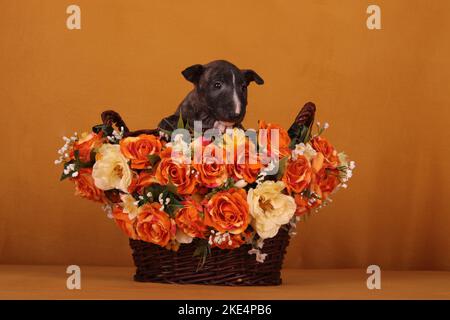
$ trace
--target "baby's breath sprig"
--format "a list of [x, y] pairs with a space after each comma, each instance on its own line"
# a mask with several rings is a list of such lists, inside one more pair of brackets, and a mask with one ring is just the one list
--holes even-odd
[[210, 245], [217, 244], [219, 245], [225, 242], [230, 246], [232, 245], [232, 241], [230, 233], [226, 232], [222, 233], [218, 231], [212, 230], [211, 229], [211, 233], [208, 239], [208, 244]]
[[355, 162], [353, 161], [351, 161], [347, 164], [349, 165], [345, 165], [337, 167], [337, 168], [340, 172], [339, 179], [340, 177], [341, 184], [338, 186], [342, 188], [347, 188], [347, 183], [349, 180], [353, 175], [353, 170], [356, 166]]
[[118, 131], [114, 129], [111, 133], [111, 135], [108, 135], [107, 138], [110, 143], [115, 144], [119, 143], [122, 138], [123, 138], [124, 134], [124, 126], [120, 127], [120, 131]]
[[53, 162], [55, 163], [53, 164], [57, 165], [62, 163], [66, 161], [68, 161], [69, 155], [69, 151], [74, 143], [79, 140], [78, 139], [78, 133], [76, 132], [75, 131], [74, 135], [69, 138], [65, 136], [61, 137], [65, 142], [65, 144], [58, 150], [59, 158]]
[[[92, 159], [91, 162], [82, 162], [79, 157], [79, 150], [74, 150], [73, 154], [74, 158], [65, 163], [64, 166], [63, 172], [60, 178], [61, 181], [65, 179], [70, 177], [75, 178], [79, 175], [79, 170], [83, 168], [87, 168], [92, 167], [93, 163]], [[91, 154], [91, 160], [94, 156], [94, 154]]]
[[170, 131], [160, 129], [159, 133], [159, 137], [162, 139], [167, 140], [165, 141], [170, 141], [170, 137], [171, 133]]
[[320, 136], [325, 130], [329, 128], [329, 124], [330, 123], [326, 122], [323, 124], [323, 127], [320, 122], [318, 122], [316, 123], [318, 134], [317, 132], [316, 136]]
[[66, 177], [70, 176], [74, 178], [78, 176], [78, 174], [79, 174], [75, 165], [75, 163], [70, 163], [65, 166], [63, 170], [63, 175], [68, 176]]

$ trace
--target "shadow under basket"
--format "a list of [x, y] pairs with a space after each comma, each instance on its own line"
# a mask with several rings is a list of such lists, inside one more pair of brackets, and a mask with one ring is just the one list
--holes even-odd
[[224, 250], [216, 248], [211, 249], [211, 253], [207, 257], [203, 266], [199, 267], [200, 258], [192, 255], [197, 247], [193, 244], [182, 244], [177, 252], [165, 249], [157, 245], [138, 240], [129, 240], [136, 269], [134, 281], [147, 282], [189, 284], [223, 285], [234, 286], [272, 286], [281, 284], [281, 270], [284, 257], [290, 237], [286, 228], [281, 228], [274, 238], [266, 239], [261, 253], [267, 253], [264, 263], [257, 262], [254, 254], [247, 253], [252, 247], [248, 244], [232, 250]]

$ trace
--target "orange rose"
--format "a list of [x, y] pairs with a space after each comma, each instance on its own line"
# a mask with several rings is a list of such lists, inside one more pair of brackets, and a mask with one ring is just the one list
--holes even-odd
[[221, 191], [212, 196], [210, 200], [206, 203], [205, 212], [205, 223], [210, 226], [221, 232], [228, 232], [234, 234], [242, 233], [247, 227], [250, 221], [249, 209], [247, 201], [247, 193], [242, 189], [238, 189], [232, 188], [232, 189]]
[[322, 168], [324, 164], [324, 157], [322, 153], [320, 152], [319, 152], [312, 158], [311, 165], [313, 173], [315, 173], [319, 172]]
[[147, 168], [150, 164], [148, 157], [150, 155], [159, 154], [162, 147], [161, 142], [158, 137], [151, 135], [146, 134], [142, 134], [136, 137], [128, 137], [120, 141], [120, 149], [122, 153], [126, 158], [131, 160], [131, 168], [136, 169], [142, 169]]
[[325, 167], [321, 169], [315, 177], [316, 182], [318, 185], [323, 195], [323, 199], [326, 199], [340, 183], [339, 176], [339, 171], [335, 168], [331, 166], [325, 166]]
[[258, 175], [262, 167], [261, 163], [256, 154], [256, 161], [251, 161], [257, 163], [250, 163], [250, 152], [247, 145], [244, 152], [240, 155], [235, 152], [234, 163], [227, 165], [228, 174], [233, 177], [236, 181], [240, 180], [244, 180], [248, 183], [252, 183], [255, 182]]
[[[198, 179], [201, 184], [209, 188], [214, 188], [219, 186], [225, 183], [228, 178], [227, 166], [224, 164], [225, 154], [225, 150], [218, 147], [215, 145], [213, 149], [209, 148], [208, 150], [210, 150], [209, 154], [203, 153], [203, 157], [201, 163], [194, 163], [193, 167], [195, 168], [198, 174]], [[223, 152], [221, 159], [219, 153], [216, 157], [216, 152]]]
[[159, 245], [163, 247], [167, 245], [171, 239], [174, 239], [176, 231], [176, 226], [173, 220], [169, 218], [168, 214], [166, 212], [160, 211], [161, 205], [158, 203], [151, 203], [140, 207], [140, 212], [137, 218], [136, 229], [138, 235], [141, 240]]
[[[261, 141], [266, 141], [266, 145], [268, 154], [270, 155], [274, 154], [279, 156], [281, 158], [290, 155], [291, 151], [289, 147], [291, 140], [286, 130], [277, 124], [267, 123], [264, 121], [259, 121], [259, 129], [265, 129], [268, 131], [264, 132], [260, 130], [258, 133], [258, 141], [263, 142]], [[272, 151], [271, 130], [277, 130], [279, 139], [278, 144], [278, 149]]]
[[311, 180], [312, 172], [310, 163], [306, 157], [302, 155], [299, 155], [296, 160], [289, 160], [285, 170], [284, 175], [282, 179], [286, 186], [289, 193], [293, 192], [300, 193], [307, 187]]
[[204, 238], [207, 228], [204, 223], [202, 216], [201, 218], [202, 207], [197, 203], [193, 200], [187, 200], [183, 203], [184, 207], [178, 210], [175, 220], [178, 227], [186, 234], [191, 237]]
[[296, 208], [295, 216], [300, 216], [304, 214], [309, 211], [310, 207], [310, 202], [309, 204], [308, 199], [300, 194], [295, 194], [294, 197], [295, 202], [297, 207]]
[[[194, 193], [196, 187], [197, 181], [194, 175], [191, 171], [191, 165], [185, 164], [173, 159], [169, 156], [164, 156], [161, 160], [158, 165], [155, 173], [155, 177], [160, 184], [165, 185], [169, 184], [169, 182], [176, 186], [179, 194], [185, 195]], [[169, 148], [165, 150], [169, 155]]]
[[103, 142], [102, 133], [97, 134], [92, 132], [91, 133], [82, 135], [79, 140], [74, 143], [73, 148], [70, 155], [73, 160], [74, 156], [74, 151], [78, 151], [79, 159], [83, 162], [91, 162], [91, 151], [101, 146]]
[[95, 186], [94, 180], [92, 177], [92, 168], [83, 168], [78, 171], [78, 175], [76, 178], [72, 178], [75, 184], [75, 190], [76, 190], [75, 194], [84, 198], [98, 202], [105, 202], [105, 196], [104, 192]]
[[148, 186], [153, 185], [151, 184], [156, 183], [156, 178], [152, 174], [148, 172], [143, 171], [138, 174], [137, 173], [133, 173], [133, 177], [130, 185], [128, 188], [128, 192], [131, 193], [135, 192], [142, 193], [143, 189]]
[[236, 181], [243, 180], [244, 180], [248, 183], [253, 183], [255, 182], [259, 172], [262, 167], [261, 163], [253, 164], [237, 164], [237, 163], [233, 165], [228, 165], [228, 167], [227, 167], [229, 175], [233, 177]]
[[312, 175], [310, 187], [310, 192], [317, 196], [309, 199], [297, 193], [294, 197], [297, 205], [296, 215], [301, 215], [308, 211], [317, 207], [321, 205], [329, 196], [337, 186], [340, 182], [339, 177], [339, 171], [331, 166], [325, 166], [316, 174]]
[[325, 159], [328, 163], [334, 164], [334, 165], [338, 163], [338, 159], [337, 152], [334, 148], [325, 138], [319, 136], [315, 136], [310, 142], [313, 148], [318, 152], [322, 153]]
[[113, 217], [114, 220], [116, 224], [129, 238], [134, 239], [138, 239], [138, 237], [135, 228], [135, 223], [129, 219], [129, 218], [128, 214], [124, 213], [121, 207], [119, 206], [115, 206], [112, 213]]

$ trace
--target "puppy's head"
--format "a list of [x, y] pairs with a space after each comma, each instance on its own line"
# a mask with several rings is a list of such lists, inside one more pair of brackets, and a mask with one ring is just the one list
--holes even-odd
[[253, 81], [260, 85], [264, 83], [263, 79], [253, 70], [240, 70], [235, 65], [223, 60], [217, 60], [204, 65], [196, 64], [185, 69], [182, 73], [184, 77], [195, 85], [195, 91], [198, 98], [202, 105], [206, 107], [209, 114], [213, 116], [215, 120], [230, 124], [237, 124], [241, 122], [245, 116], [247, 103], [247, 87]]

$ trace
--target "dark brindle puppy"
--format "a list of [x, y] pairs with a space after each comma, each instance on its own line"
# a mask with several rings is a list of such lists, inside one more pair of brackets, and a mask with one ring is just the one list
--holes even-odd
[[246, 112], [247, 100], [247, 87], [253, 81], [260, 85], [264, 83], [263, 79], [253, 70], [241, 70], [229, 62], [222, 60], [217, 60], [204, 65], [197, 64], [189, 67], [181, 72], [186, 79], [194, 84], [194, 88], [181, 103], [173, 115], [163, 119], [158, 126], [160, 129], [171, 131], [177, 128], [180, 111], [184, 121], [188, 121], [190, 128], [194, 128], [194, 121], [201, 120], [203, 129], [217, 128], [222, 131], [228, 127], [240, 127]]

